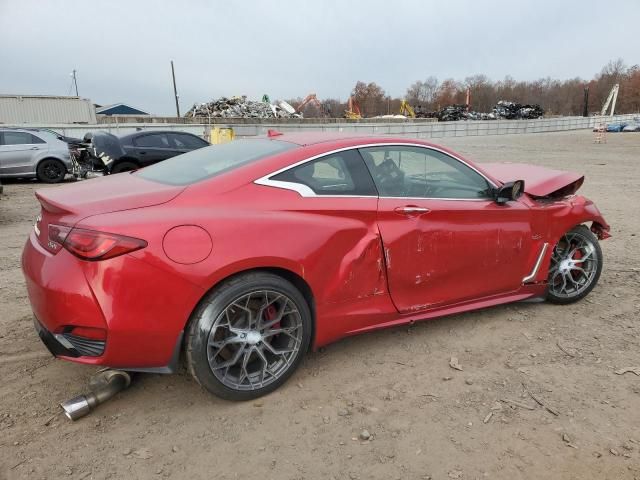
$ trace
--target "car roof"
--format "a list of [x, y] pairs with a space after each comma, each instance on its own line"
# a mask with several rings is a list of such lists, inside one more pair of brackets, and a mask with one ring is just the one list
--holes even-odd
[[[317, 131], [288, 133], [272, 132], [266, 138], [295, 144], [301, 147], [314, 146], [320, 146], [331, 143], [325, 148], [328, 150], [334, 148], [334, 146], [347, 147], [371, 144], [415, 144], [438, 149], [459, 157], [460, 155], [454, 152], [446, 147], [426, 141], [409, 137], [401, 137], [390, 135], [367, 135], [345, 132], [323, 132]], [[264, 139], [265, 135], [252, 138], [260, 138]]]
[[283, 133], [275, 130], [269, 130], [267, 137], [271, 139], [296, 144], [302, 146], [307, 146], [322, 143], [348, 140], [367, 139], [374, 138], [369, 136], [353, 134], [354, 133], [332, 132], [313, 131], [301, 132], [287, 132]]
[[174, 133], [191, 135], [197, 137], [197, 135], [192, 134], [192, 133], [174, 130], [143, 130], [139, 131], [124, 135], [118, 138], [123, 139], [131, 139], [142, 135], [151, 134], [163, 134]]

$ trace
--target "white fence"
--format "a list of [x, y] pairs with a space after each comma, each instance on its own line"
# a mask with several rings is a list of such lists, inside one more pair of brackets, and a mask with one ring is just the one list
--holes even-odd
[[364, 135], [392, 135], [419, 138], [433, 138], [535, 133], [591, 129], [598, 124], [631, 121], [640, 114], [626, 114], [628, 115], [581, 117], [563, 117], [529, 120], [460, 121], [454, 122], [425, 122], [415, 121], [403, 123], [348, 123], [278, 124], [218, 124], [214, 125], [204, 124], [152, 124], [78, 125], [61, 124], [49, 125], [29, 125], [33, 127], [44, 127], [53, 129], [67, 136], [82, 138], [85, 133], [100, 130], [107, 131], [116, 135], [124, 135], [140, 130], [154, 131], [161, 130], [183, 131], [204, 137], [208, 137], [211, 128], [228, 126], [234, 129], [236, 136], [247, 137], [266, 134], [270, 128], [283, 132], [294, 132], [317, 131], [354, 133]]

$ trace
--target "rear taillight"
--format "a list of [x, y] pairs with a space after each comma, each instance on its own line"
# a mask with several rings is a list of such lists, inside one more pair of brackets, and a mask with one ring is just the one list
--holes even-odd
[[147, 242], [140, 239], [119, 235], [84, 229], [57, 225], [49, 225], [49, 248], [53, 250], [58, 250], [60, 246], [64, 248], [74, 255], [84, 260], [104, 260], [135, 251], [143, 248], [147, 246]]

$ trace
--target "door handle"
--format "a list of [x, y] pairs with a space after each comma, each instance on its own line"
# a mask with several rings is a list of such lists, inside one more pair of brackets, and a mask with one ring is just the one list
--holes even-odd
[[39, 150], [40, 148], [41, 147], [33, 146], [35, 147], [31, 147], [30, 150]]
[[424, 207], [412, 206], [406, 206], [402, 207], [398, 207], [394, 209], [395, 212], [404, 215], [419, 215], [430, 212], [430, 209]]

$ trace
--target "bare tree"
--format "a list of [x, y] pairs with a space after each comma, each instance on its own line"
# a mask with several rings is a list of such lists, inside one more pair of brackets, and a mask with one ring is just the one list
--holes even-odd
[[[414, 106], [420, 105], [430, 110], [437, 110], [453, 104], [464, 104], [466, 99], [466, 89], [470, 88], [471, 98], [471, 110], [489, 113], [500, 99], [525, 104], [540, 104], [549, 114], [568, 115], [579, 115], [583, 112], [584, 88], [589, 87], [589, 100], [588, 111], [599, 112], [613, 84], [619, 83], [620, 87], [616, 111], [622, 113], [635, 113], [640, 111], [640, 68], [637, 64], [629, 68], [622, 59], [616, 59], [607, 63], [592, 80], [587, 81], [577, 77], [565, 80], [559, 80], [548, 77], [530, 81], [517, 81], [510, 76], [498, 81], [493, 81], [483, 74], [472, 75], [459, 82], [450, 77], [441, 83], [433, 76], [414, 82], [406, 91], [405, 99]], [[398, 112], [402, 98], [394, 98], [385, 95], [384, 89], [374, 82], [368, 83], [358, 81], [352, 92], [365, 117]], [[328, 106], [331, 116], [341, 117], [347, 104], [336, 99], [329, 99], [322, 103]], [[311, 107], [305, 115], [310, 117], [316, 114]]]
[[362, 112], [365, 117], [385, 114], [387, 109], [387, 104], [385, 98], [385, 91], [380, 86], [373, 82], [367, 84], [358, 80], [352, 92], [352, 95], [359, 104]]
[[436, 77], [430, 76], [424, 81], [417, 81], [407, 89], [406, 100], [413, 105], [421, 105], [432, 109], [439, 83]]

